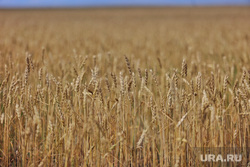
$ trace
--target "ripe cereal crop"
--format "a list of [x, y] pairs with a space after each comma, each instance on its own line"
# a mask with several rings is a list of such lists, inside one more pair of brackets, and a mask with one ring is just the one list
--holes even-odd
[[[243, 148], [243, 152], [249, 154], [250, 138], [250, 7], [164, 7], [162, 8], [108, 8], [86, 9], [60, 9], [0, 10], [0, 166], [96, 166], [181, 166], [200, 166], [205, 165], [193, 158], [194, 147], [236, 147]], [[249, 155], [240, 163], [247, 166]]]

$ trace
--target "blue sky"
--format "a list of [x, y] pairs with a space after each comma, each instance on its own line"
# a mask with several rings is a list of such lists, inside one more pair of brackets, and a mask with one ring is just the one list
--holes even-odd
[[72, 6], [133, 6], [144, 5], [148, 6], [153, 5], [206, 5], [250, 5], [250, 0], [0, 0], [0, 7], [55, 7], [59, 6], [63, 7]]

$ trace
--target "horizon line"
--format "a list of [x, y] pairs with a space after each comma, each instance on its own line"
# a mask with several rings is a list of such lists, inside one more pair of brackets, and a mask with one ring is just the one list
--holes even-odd
[[136, 7], [140, 8], [140, 7], [144, 8], [157, 7], [155, 8], [168, 7], [250, 7], [250, 2], [248, 3], [220, 3], [222, 4], [215, 3], [191, 4], [163, 4], [165, 5], [157, 4], [131, 4], [121, 5], [117, 4], [111, 5], [113, 4], [105, 5], [20, 5], [22, 6], [14, 5], [7, 5], [1, 6], [1, 3], [0, 5], [0, 9], [68, 9], [75, 9], [94, 8], [138, 8]]

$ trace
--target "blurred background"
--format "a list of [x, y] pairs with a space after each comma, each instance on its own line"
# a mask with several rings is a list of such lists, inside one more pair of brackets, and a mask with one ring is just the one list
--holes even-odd
[[[250, 14], [250, 0], [137, 0], [87, 0], [83, 1], [77, 0], [0, 0], [0, 52], [5, 53], [20, 54], [20, 61], [24, 61], [25, 52], [28, 51], [34, 55], [40, 55], [43, 47], [51, 56], [50, 62], [64, 61], [67, 65], [69, 59], [71, 59], [74, 49], [78, 54], [85, 55], [94, 55], [112, 53], [111, 56], [117, 57], [117, 64], [119, 59], [124, 60], [124, 53], [130, 58], [142, 60], [139, 67], [158, 66], [158, 62], [153, 60], [157, 57], [164, 62], [164, 67], [180, 66], [183, 56], [189, 57], [195, 59], [197, 55], [201, 55], [202, 59], [217, 60], [222, 59], [223, 55], [229, 55], [234, 56], [240, 53], [247, 55], [250, 51], [250, 26], [249, 22]], [[51, 64], [50, 68], [57, 68]], [[102, 64], [106, 68], [107, 64]]]

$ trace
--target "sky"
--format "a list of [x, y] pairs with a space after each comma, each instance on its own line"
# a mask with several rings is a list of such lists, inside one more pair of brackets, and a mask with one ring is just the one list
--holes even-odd
[[250, 0], [0, 0], [0, 8], [11, 7], [64, 7], [82, 7], [87, 6], [85, 7], [106, 6], [159, 6], [168, 5], [172, 6], [181, 5], [187, 5], [191, 6], [196, 5], [250, 5]]

